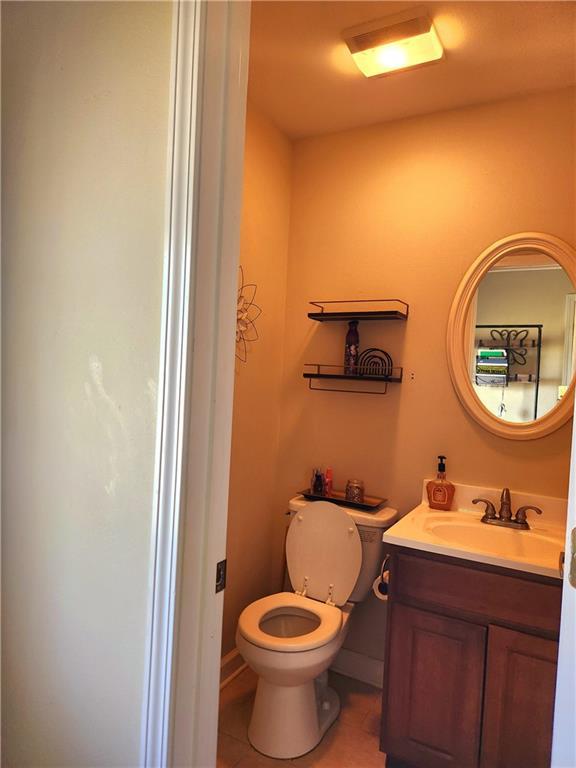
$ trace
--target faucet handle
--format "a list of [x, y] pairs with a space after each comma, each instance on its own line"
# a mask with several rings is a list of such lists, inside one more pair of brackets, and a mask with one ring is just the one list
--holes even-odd
[[529, 527], [527, 521], [527, 511], [531, 510], [535, 512], [539, 515], [542, 515], [542, 510], [536, 506], [530, 505], [526, 505], [521, 507], [516, 511], [515, 518], [516, 522]]
[[477, 498], [472, 500], [472, 503], [476, 504], [479, 503], [483, 503], [486, 505], [482, 521], [496, 519], [497, 515], [495, 507], [493, 503], [489, 500], [482, 498]]

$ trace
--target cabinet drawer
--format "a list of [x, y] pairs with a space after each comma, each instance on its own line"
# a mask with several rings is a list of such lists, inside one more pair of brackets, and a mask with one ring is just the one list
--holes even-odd
[[463, 618], [485, 624], [496, 622], [557, 636], [559, 630], [561, 598], [561, 582], [556, 583], [543, 577], [518, 577], [503, 569], [496, 571], [465, 561], [461, 566], [456, 560], [408, 554], [404, 550], [396, 553], [391, 574], [391, 593], [394, 600], [418, 604], [446, 614], [453, 611]]

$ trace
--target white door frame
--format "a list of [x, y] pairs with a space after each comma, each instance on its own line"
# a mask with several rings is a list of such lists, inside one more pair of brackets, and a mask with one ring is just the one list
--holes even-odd
[[574, 722], [576, 714], [576, 588], [570, 584], [569, 575], [572, 560], [576, 555], [576, 551], [572, 544], [572, 532], [576, 527], [576, 429], [573, 425], [572, 446], [570, 464], [570, 483], [566, 526], [565, 559], [561, 613], [561, 620], [553, 731], [553, 740], [551, 764], [552, 768], [574, 768], [576, 764], [576, 731]]
[[169, 188], [158, 421], [156, 504], [153, 532], [149, 656], [143, 714], [141, 764], [147, 768], [170, 766], [205, 768], [215, 765], [216, 755], [223, 593], [215, 593], [216, 565], [225, 555], [234, 373], [234, 355], [249, 31], [250, 2], [180, 0], [174, 11], [171, 144], [169, 154]]

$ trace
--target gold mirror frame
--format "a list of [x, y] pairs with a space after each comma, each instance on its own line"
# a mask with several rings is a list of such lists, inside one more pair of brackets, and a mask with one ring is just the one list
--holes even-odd
[[503, 257], [536, 250], [554, 259], [566, 272], [576, 289], [576, 251], [570, 245], [556, 237], [542, 233], [528, 232], [508, 236], [491, 245], [477, 258], [465, 275], [458, 288], [450, 312], [447, 331], [447, 351], [449, 371], [455, 391], [468, 414], [478, 423], [490, 432], [503, 438], [517, 440], [528, 440], [540, 438], [553, 432], [569, 421], [573, 412], [576, 375], [574, 375], [564, 396], [551, 410], [538, 419], [521, 423], [507, 422], [490, 413], [481, 403], [474, 391], [470, 375], [468, 325], [469, 311], [479, 285], [486, 273]]

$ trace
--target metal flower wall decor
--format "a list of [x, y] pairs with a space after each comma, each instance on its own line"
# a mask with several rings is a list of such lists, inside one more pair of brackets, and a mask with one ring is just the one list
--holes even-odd
[[239, 268], [239, 285], [237, 303], [236, 353], [236, 357], [243, 362], [247, 362], [247, 342], [254, 342], [259, 338], [255, 322], [262, 312], [261, 308], [254, 302], [257, 289], [256, 283], [245, 283], [243, 270], [241, 266]]

